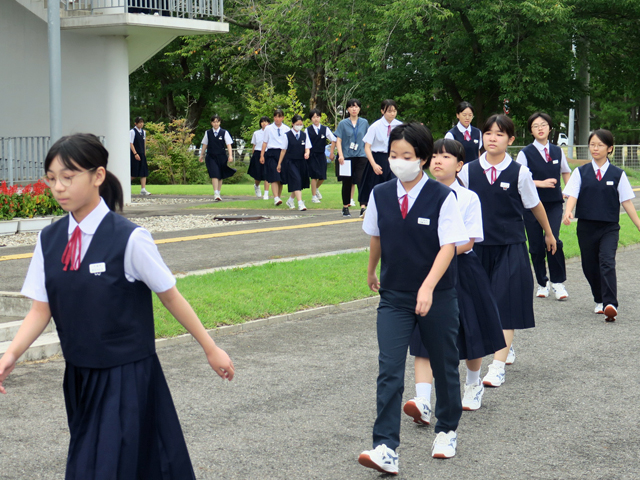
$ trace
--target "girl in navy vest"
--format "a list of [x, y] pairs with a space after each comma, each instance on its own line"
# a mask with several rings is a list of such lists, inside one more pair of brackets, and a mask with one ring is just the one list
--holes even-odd
[[360, 217], [362, 217], [367, 206], [371, 192], [375, 186], [394, 178], [394, 175], [390, 168], [388, 158], [388, 149], [390, 134], [394, 127], [402, 124], [396, 119], [398, 107], [395, 101], [387, 99], [382, 102], [381, 107], [382, 117], [370, 126], [363, 140], [365, 144], [365, 151], [368, 161], [363, 172], [361, 188], [359, 190], [359, 201], [361, 205]]
[[65, 478], [69, 480], [146, 479], [178, 479], [195, 478], [175, 408], [155, 351], [152, 290], [156, 292], [163, 304], [203, 347], [210, 365], [223, 379], [231, 380], [234, 375], [233, 365], [227, 354], [214, 343], [190, 306], [175, 287], [175, 280], [161, 258], [149, 233], [112, 211], [122, 207], [122, 189], [116, 177], [106, 170], [108, 154], [95, 135], [77, 134], [59, 139], [51, 148], [45, 160], [46, 180], [59, 204], [70, 214], [41, 231], [22, 292], [33, 300], [33, 304], [14, 340], [0, 361], [0, 392], [6, 393], [3, 384], [18, 359], [37, 338], [53, 316], [66, 362], [63, 387], [70, 431], [70, 441]]
[[516, 329], [533, 328], [535, 324], [533, 309], [533, 280], [527, 252], [523, 215], [525, 209], [530, 209], [545, 231], [545, 242], [548, 250], [555, 254], [556, 243], [543, 206], [539, 199], [537, 191], [528, 168], [512, 161], [511, 157], [505, 152], [514, 140], [515, 125], [507, 115], [492, 115], [483, 126], [483, 142], [486, 152], [479, 159], [464, 165], [459, 176], [465, 186], [478, 194], [482, 205], [484, 241], [474, 243], [474, 249], [489, 277], [491, 288], [496, 299], [507, 347], [495, 353], [493, 362], [483, 380], [484, 385], [498, 387], [505, 382], [505, 366]]
[[282, 179], [280, 174], [277, 170], [281, 150], [284, 146], [286, 138], [286, 134], [290, 129], [287, 125], [283, 123], [284, 117], [284, 112], [280, 109], [274, 110], [274, 122], [265, 128], [261, 152], [260, 161], [265, 167], [265, 179], [270, 183], [274, 197], [274, 206], [282, 204], [280, 196], [282, 195]]
[[235, 174], [236, 170], [227, 165], [233, 161], [232, 149], [231, 145], [233, 141], [228, 131], [220, 128], [221, 123], [221, 119], [219, 115], [213, 115], [211, 118], [211, 124], [212, 128], [206, 132], [202, 141], [201, 150], [199, 161], [202, 162], [206, 161], [206, 166], [211, 179], [214, 192], [214, 201], [221, 201], [221, 187], [225, 178], [229, 178]]
[[619, 237], [619, 213], [621, 204], [636, 227], [640, 230], [640, 221], [632, 201], [635, 196], [624, 171], [609, 163], [608, 156], [613, 152], [614, 138], [609, 130], [600, 129], [593, 132], [589, 138], [589, 148], [593, 161], [575, 169], [563, 192], [568, 198], [563, 222], [568, 226], [574, 217], [572, 209], [576, 208], [575, 215], [578, 219], [577, 234], [581, 255], [582, 269], [591, 289], [596, 306], [594, 312], [598, 314], [604, 313], [608, 322], [615, 321], [618, 307], [615, 259]]
[[294, 199], [298, 199], [298, 211], [306, 211], [306, 207], [302, 199], [301, 189], [309, 188], [309, 176], [307, 168], [307, 160], [309, 157], [311, 146], [309, 139], [303, 130], [303, 121], [301, 115], [293, 115], [292, 122], [293, 129], [286, 133], [282, 150], [280, 151], [280, 155], [277, 170], [281, 175], [283, 184], [287, 184], [288, 191], [291, 195], [285, 204], [291, 209], [295, 209]]
[[[456, 249], [457, 257], [457, 281], [456, 286], [460, 316], [460, 329], [457, 342], [460, 359], [466, 359], [467, 372], [462, 403], [463, 410], [476, 410], [480, 408], [484, 389], [480, 376], [482, 358], [505, 347], [505, 343], [496, 302], [490, 288], [488, 277], [472, 248], [475, 242], [481, 242], [483, 238], [482, 216], [480, 201], [476, 193], [463, 187], [456, 177], [464, 164], [465, 149], [458, 141], [447, 139], [442, 139], [435, 142], [434, 155], [430, 163], [430, 172], [437, 181], [455, 190], [458, 205], [470, 241]], [[430, 400], [433, 378], [428, 351], [423, 342], [418, 328], [415, 328], [410, 346], [410, 354], [415, 356], [416, 397], [405, 404], [403, 410], [419, 424], [430, 424], [431, 410]]]
[[130, 159], [131, 175], [132, 179], [140, 177], [141, 187], [141, 195], [151, 195], [146, 189], [146, 181], [149, 174], [148, 165], [146, 157], [146, 133], [143, 128], [144, 126], [144, 121], [142, 117], [136, 117], [135, 122], [135, 127], [130, 130]]
[[262, 148], [264, 133], [265, 128], [269, 125], [269, 118], [265, 116], [260, 118], [260, 129], [253, 133], [251, 142], [253, 146], [253, 149], [249, 167], [247, 173], [255, 180], [254, 189], [255, 193], [258, 198], [262, 197], [262, 194], [260, 190], [260, 182], [264, 180], [264, 195], [263, 199], [268, 200], [269, 183], [266, 179], [265, 170], [265, 166], [260, 161], [260, 156]]
[[463, 145], [465, 152], [465, 162], [470, 162], [479, 158], [479, 152], [482, 147], [482, 136], [481, 132], [478, 128], [471, 126], [471, 122], [474, 116], [474, 109], [471, 103], [464, 101], [456, 107], [456, 116], [458, 119], [458, 124], [445, 134], [445, 139], [455, 139]]
[[330, 152], [329, 159], [333, 162], [336, 138], [328, 127], [320, 124], [322, 112], [318, 109], [312, 109], [309, 114], [312, 124], [306, 131], [312, 145], [308, 163], [309, 171], [309, 175], [311, 179], [312, 203], [320, 203], [322, 196], [319, 189], [327, 177], [327, 162], [325, 152], [326, 141], [330, 141]]
[[[459, 326], [455, 268], [455, 248], [469, 241], [453, 190], [428, 178], [421, 169], [431, 161], [433, 146], [431, 134], [423, 125], [413, 123], [396, 127], [391, 133], [389, 141], [389, 164], [397, 178], [374, 187], [362, 230], [371, 235], [367, 282], [371, 290], [380, 293], [377, 321], [379, 372], [377, 383], [377, 416], [373, 429], [373, 450], [363, 452], [358, 458], [361, 464], [384, 473], [398, 473], [398, 457], [395, 451], [398, 446], [407, 349], [414, 329], [417, 324], [430, 353], [437, 392], [436, 414], [438, 419], [435, 429], [436, 435], [431, 454], [438, 459], [455, 456], [457, 442], [456, 431], [461, 412], [457, 340]], [[375, 269], [381, 259], [381, 278], [379, 283]]]

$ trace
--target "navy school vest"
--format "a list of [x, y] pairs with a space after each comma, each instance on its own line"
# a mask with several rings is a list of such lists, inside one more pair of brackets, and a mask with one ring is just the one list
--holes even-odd
[[[133, 362], [147, 357], [155, 352], [155, 335], [151, 291], [142, 281], [129, 282], [124, 275], [124, 255], [128, 240], [136, 225], [117, 214], [109, 212], [99, 225], [79, 269], [75, 271], [63, 271], [62, 256], [68, 241], [68, 216], [42, 230], [41, 239], [44, 259], [45, 285], [52, 315], [56, 324], [66, 362], [79, 367], [98, 368], [108, 368]], [[99, 274], [90, 273], [90, 266], [104, 263], [104, 271]]]
[[[427, 276], [440, 249], [438, 233], [438, 225], [440, 209], [446, 198], [451, 193], [451, 189], [437, 182], [430, 180], [425, 184], [406, 217], [402, 218], [397, 195], [397, 178], [374, 187], [376, 209], [378, 213], [378, 226], [380, 231], [381, 253], [381, 288], [391, 290], [417, 292]], [[455, 273], [456, 258], [455, 255], [449, 267], [434, 290], [442, 290], [455, 287], [456, 279]]]
[[538, 188], [537, 191], [542, 202], [562, 202], [563, 200], [560, 182], [561, 170], [562, 150], [558, 146], [548, 143], [550, 156], [552, 160], [548, 162], [543, 158], [539, 150], [532, 143], [522, 150], [527, 159], [528, 167], [532, 174], [532, 178], [536, 181], [545, 180], [549, 178], [555, 178], [557, 182], [555, 188]]
[[[135, 128], [133, 128], [134, 135], [134, 139], [133, 143], [135, 151], [140, 157], [141, 161], [146, 159], [145, 148], [144, 129], [140, 132]], [[132, 151], [130, 154], [131, 159], [135, 160], [135, 156]]]
[[306, 139], [306, 133], [303, 131], [299, 132], [299, 137], [297, 140], [295, 136], [295, 132], [293, 129], [286, 133], [288, 142], [285, 158], [290, 159], [295, 159], [297, 160], [304, 159]]
[[320, 126], [318, 135], [315, 132], [315, 127], [312, 125], [308, 127], [307, 132], [312, 146], [310, 151], [313, 153], [320, 153], [324, 154], [326, 143], [326, 126], [322, 125]]
[[228, 156], [227, 147], [225, 140], [225, 136], [226, 130], [220, 128], [217, 136], [214, 134], [213, 129], [207, 131], [208, 144], [207, 149], [207, 156], [223, 155], [226, 157]]
[[576, 206], [576, 218], [586, 220], [610, 222], [619, 223], [620, 202], [619, 199], [618, 188], [623, 170], [610, 164], [609, 165], [605, 174], [602, 179], [598, 181], [591, 162], [580, 167], [581, 185]]
[[479, 158], [479, 151], [480, 141], [482, 134], [478, 128], [471, 126], [471, 140], [467, 142], [464, 138], [464, 134], [455, 126], [448, 132], [453, 135], [454, 139], [463, 145], [465, 152], [465, 163], [468, 163]]
[[487, 179], [479, 160], [475, 160], [468, 165], [469, 182], [469, 189], [477, 193], [481, 201], [484, 238], [482, 245], [503, 245], [524, 243], [526, 239], [524, 228], [523, 214], [525, 209], [518, 188], [518, 179], [521, 165], [512, 161], [508, 167], [502, 171], [492, 186]]

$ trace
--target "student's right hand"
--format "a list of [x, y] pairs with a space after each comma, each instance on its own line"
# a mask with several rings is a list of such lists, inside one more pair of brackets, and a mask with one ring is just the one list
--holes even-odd
[[372, 167], [375, 174], [378, 175], [382, 175], [383, 171], [381, 166], [376, 163], [374, 163]]
[[338, 160], [340, 165], [343, 165], [344, 163], [344, 157], [340, 155], [339, 154]]
[[280, 173], [281, 171], [281, 164], [278, 164], [277, 167], [277, 172]]
[[367, 279], [367, 283], [370, 289], [374, 292], [378, 292], [380, 287], [380, 284], [378, 280], [377, 276], [374, 272], [373, 274], [368, 274]]
[[547, 179], [538, 181], [537, 183], [539, 188], [554, 188], [557, 182], [558, 181], [554, 178], [549, 178]]
[[200, 163], [203, 163], [204, 162], [204, 158], [202, 157], [200, 157], [199, 160]]
[[563, 219], [563, 223], [566, 225], [570, 225], [571, 221], [574, 217], [573, 213], [570, 211], [568, 212], [566, 212]]
[[265, 159], [264, 156], [261, 155], [260, 158], [260, 160], [259, 160], [261, 164], [264, 164], [265, 163]]
[[3, 385], [4, 380], [7, 378], [15, 366], [16, 360], [12, 354], [6, 353], [0, 360], [0, 393], [6, 394], [6, 391]]
[[211, 367], [223, 380], [226, 379], [230, 381], [233, 379], [235, 372], [233, 363], [226, 352], [216, 345], [214, 349], [211, 352], [207, 353], [207, 360]]

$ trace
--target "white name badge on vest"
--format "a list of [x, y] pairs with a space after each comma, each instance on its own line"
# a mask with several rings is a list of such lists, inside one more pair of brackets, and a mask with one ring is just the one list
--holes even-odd
[[325, 139], [325, 135], [321, 135], [321, 139]]
[[474, 139], [474, 143], [477, 144], [480, 142], [476, 139]]
[[553, 160], [552, 163], [554, 164], [558, 164], [559, 162], [559, 160], [555, 159], [557, 160]]
[[607, 180], [606, 185], [609, 185], [613, 186], [614, 184], [614, 182], [612, 181], [608, 181]]
[[89, 267], [90, 273], [91, 273], [98, 276], [102, 273], [106, 271], [106, 264], [103, 262], [98, 263], [90, 264]]
[[350, 149], [355, 151], [358, 150], [358, 145], [359, 144], [351, 142], [353, 143], [350, 143], [350, 147], [349, 147]]
[[510, 186], [510, 183], [505, 182], [501, 182], [500, 185], [501, 188], [503, 188], [503, 190], [507, 190]]
[[425, 218], [419, 217], [418, 220], [418, 224], [423, 225], [430, 225], [430, 220], [429, 218]]

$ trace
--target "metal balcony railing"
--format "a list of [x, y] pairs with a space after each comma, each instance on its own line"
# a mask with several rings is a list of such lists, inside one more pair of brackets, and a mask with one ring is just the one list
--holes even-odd
[[64, 3], [66, 12], [80, 11], [92, 13], [132, 13], [194, 19], [205, 19], [218, 16], [221, 22], [223, 18], [223, 0], [69, 0]]

